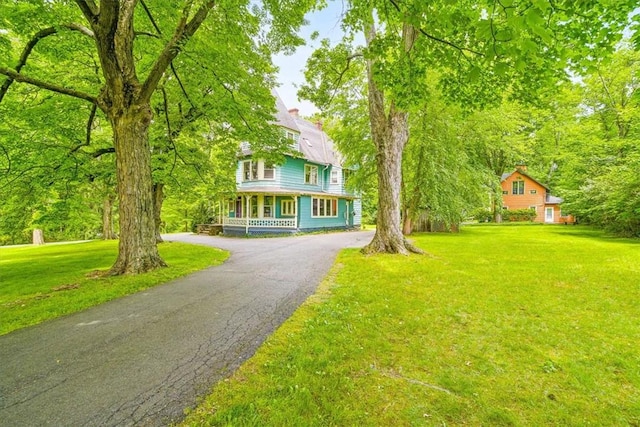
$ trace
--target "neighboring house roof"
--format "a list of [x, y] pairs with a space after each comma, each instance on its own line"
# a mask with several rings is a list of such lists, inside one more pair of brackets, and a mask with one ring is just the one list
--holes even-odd
[[513, 171], [508, 173], [504, 173], [501, 177], [501, 182], [505, 181], [507, 179], [512, 175], [517, 173], [518, 174], [526, 177], [543, 187], [548, 191], [550, 191], [549, 187], [532, 177], [522, 170], [520, 169], [516, 169]]
[[564, 201], [562, 198], [554, 196], [548, 193], [550, 191], [549, 187], [542, 183], [537, 180], [529, 175], [521, 169], [517, 168], [513, 171], [508, 173], [504, 173], [501, 177], [501, 182], [503, 182], [516, 173], [520, 175], [524, 176], [533, 181], [547, 190], [547, 192], [545, 195], [545, 204], [552, 205], [556, 204], [560, 204]]

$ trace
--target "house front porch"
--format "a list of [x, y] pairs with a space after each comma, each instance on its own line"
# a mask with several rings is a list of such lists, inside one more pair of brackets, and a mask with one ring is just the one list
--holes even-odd
[[298, 228], [298, 222], [296, 217], [290, 218], [256, 218], [244, 217], [242, 218], [223, 218], [223, 226], [224, 234], [229, 235], [254, 235], [277, 234], [281, 233], [286, 234], [295, 233]]

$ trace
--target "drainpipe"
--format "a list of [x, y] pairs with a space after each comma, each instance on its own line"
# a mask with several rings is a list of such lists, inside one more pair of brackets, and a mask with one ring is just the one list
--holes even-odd
[[327, 168], [328, 169], [330, 165], [328, 163], [323, 170], [322, 190], [323, 191], [325, 191], [326, 173]]

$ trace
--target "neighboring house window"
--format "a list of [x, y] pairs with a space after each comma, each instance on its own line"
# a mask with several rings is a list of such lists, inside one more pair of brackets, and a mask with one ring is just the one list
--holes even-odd
[[524, 181], [514, 181], [512, 184], [512, 194], [516, 195], [520, 194], [520, 195], [524, 194]]
[[304, 180], [305, 184], [309, 184], [316, 185], [318, 184], [318, 168], [317, 166], [309, 165], [305, 165], [305, 175]]
[[508, 195], [508, 191], [507, 190], [503, 190], [502, 194], [504, 195]]
[[296, 215], [295, 206], [295, 201], [293, 200], [282, 200], [281, 203], [281, 215], [284, 216], [294, 216]]
[[533, 210], [532, 211], [537, 213], [537, 206], [529, 206], [529, 209]]
[[338, 170], [336, 169], [332, 169], [331, 174], [331, 184], [338, 184], [339, 180], [338, 179]]
[[530, 190], [530, 194], [537, 194], [537, 190], [533, 189], [535, 190]]
[[336, 217], [338, 214], [337, 203], [337, 199], [321, 198], [317, 198], [313, 197], [312, 200], [312, 217]]

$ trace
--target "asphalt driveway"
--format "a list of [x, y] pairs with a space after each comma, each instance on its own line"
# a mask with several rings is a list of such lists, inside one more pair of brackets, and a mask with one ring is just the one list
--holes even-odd
[[227, 376], [255, 352], [257, 348], [315, 289], [333, 263], [338, 250], [345, 247], [362, 247], [372, 239], [372, 232], [347, 232], [267, 239], [233, 239], [185, 234], [169, 235], [167, 239], [214, 246], [229, 250], [233, 253], [225, 263], [172, 282], [77, 313], [0, 337], [0, 426], [115, 426], [125, 425], [158, 426], [181, 420], [184, 409], [195, 405], [198, 397], [207, 394], [213, 384]]

